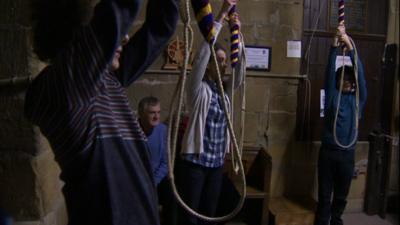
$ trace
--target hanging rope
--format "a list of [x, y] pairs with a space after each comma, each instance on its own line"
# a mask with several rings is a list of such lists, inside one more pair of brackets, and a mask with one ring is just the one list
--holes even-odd
[[345, 51], [343, 48], [343, 65], [341, 70], [340, 87], [339, 86], [338, 100], [335, 114], [333, 130], [333, 134], [335, 142], [339, 147], [344, 148], [348, 148], [352, 146], [356, 142], [358, 134], [359, 121], [358, 117], [359, 113], [359, 95], [358, 74], [358, 56], [356, 48], [354, 43], [352, 39], [350, 39], [354, 49], [354, 70], [353, 68], [355, 80], [356, 89], [355, 87], [356, 102], [355, 109], [354, 115], [355, 113], [355, 133], [348, 145], [341, 143], [340, 142], [337, 137], [337, 122], [339, 111], [339, 109], [343, 87], [342, 88], [344, 77], [344, 61]]
[[[228, 121], [228, 127], [234, 146], [233, 154], [239, 161], [239, 172], [243, 182], [241, 189], [241, 197], [237, 206], [232, 212], [224, 216], [218, 217], [210, 217], [200, 214], [189, 207], [182, 199], [177, 190], [173, 170], [174, 170], [178, 129], [180, 122], [180, 116], [182, 109], [184, 89], [185, 87], [187, 72], [187, 66], [189, 62], [189, 56], [191, 51], [193, 40], [193, 32], [190, 26], [190, 19], [189, 0], [183, 0], [183, 4], [181, 1], [181, 17], [184, 23], [184, 44], [185, 48], [184, 61], [181, 72], [181, 76], [174, 92], [173, 100], [171, 101], [169, 123], [170, 125], [168, 130], [167, 147], [168, 164], [169, 170], [168, 174], [171, 182], [171, 187], [175, 197], [179, 204], [187, 211], [191, 214], [203, 220], [213, 222], [219, 222], [231, 219], [240, 211], [244, 203], [246, 192], [246, 187], [245, 176], [242, 162], [232, 124], [224, 97], [224, 92], [221, 79], [221, 74], [218, 66], [216, 66], [218, 75], [218, 85], [225, 115]], [[215, 39], [215, 30], [213, 26], [208, 25], [205, 21], [210, 21], [211, 17], [211, 24], [213, 24], [213, 17], [211, 13], [211, 7], [207, 0], [192, 0], [193, 7], [196, 13], [196, 18], [203, 35], [210, 44], [210, 48], [214, 63], [218, 65], [213, 44]], [[174, 99], [179, 95], [178, 102]]]
[[[241, 72], [244, 74], [240, 92], [241, 94], [241, 102], [240, 113], [241, 117], [240, 126], [240, 139], [238, 151], [240, 156], [242, 156], [244, 140], [244, 136], [245, 128], [244, 130], [245, 122], [246, 98], [246, 73], [245, 69]], [[234, 171], [237, 175], [240, 168], [239, 163], [242, 163], [241, 158], [237, 158], [237, 160], [232, 154], [232, 165]], [[234, 102], [234, 93], [232, 90], [232, 104], [231, 102], [232, 108], [232, 114], [231, 112], [232, 117], [232, 121], [233, 121], [233, 117], [234, 113], [233, 114]], [[246, 62], [246, 56], [244, 50], [241, 57], [243, 61], [242, 63]], [[241, 43], [243, 47], [244, 45], [243, 36], [241, 36]], [[232, 74], [235, 74], [235, 68], [232, 69]], [[234, 85], [234, 76], [232, 80], [232, 81]], [[232, 88], [233, 90], [233, 86], [232, 84]]]
[[[232, 93], [230, 101], [231, 101], [231, 120], [234, 121], [234, 90], [235, 78], [234, 74], [236, 74], [236, 66], [239, 60], [239, 44], [241, 44], [244, 48], [243, 37], [244, 36], [240, 36], [239, 24], [235, 23], [235, 17], [237, 13], [235, 4], [228, 13], [228, 17], [232, 24], [230, 28], [231, 34], [231, 48], [230, 46], [231, 53], [230, 57], [231, 61], [232, 75], [231, 83], [232, 81], [231, 89], [231, 93]], [[241, 71], [244, 75], [242, 84], [241, 88], [242, 102], [241, 107], [240, 136], [239, 151], [240, 157], [242, 154], [243, 145], [244, 139], [244, 133], [245, 111], [245, 103], [246, 105], [245, 98], [245, 71]], [[237, 174], [239, 170], [239, 164], [238, 164], [241, 159], [237, 159], [232, 153], [232, 163], [233, 171]], [[245, 54], [243, 50], [242, 54], [242, 58], [244, 62], [246, 61]]]
[[[354, 42], [349, 36], [349, 39], [353, 47], [354, 51], [354, 64], [353, 68], [356, 88], [355, 89], [356, 100], [355, 111], [355, 133], [351, 140], [349, 144], [344, 144], [339, 141], [337, 137], [337, 122], [341, 100], [341, 97], [343, 89], [342, 84], [343, 86], [345, 64], [344, 61], [345, 52], [345, 48], [342, 49], [343, 53], [343, 65], [341, 71], [340, 83], [339, 88], [338, 98], [335, 115], [334, 120], [333, 128], [333, 132], [334, 140], [337, 145], [342, 148], [348, 148], [355, 144], [357, 140], [358, 133], [359, 119], [358, 117], [359, 113], [359, 96], [358, 73], [358, 55], [356, 47]], [[344, 25], [345, 17], [345, 11], [344, 0], [339, 0], [338, 5], [338, 21], [339, 25]]]

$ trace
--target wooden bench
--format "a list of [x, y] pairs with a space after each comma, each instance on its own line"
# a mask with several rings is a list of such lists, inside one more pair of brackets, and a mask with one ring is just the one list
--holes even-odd
[[[246, 176], [246, 200], [244, 206], [240, 215], [247, 224], [254, 225], [268, 225], [269, 219], [269, 208], [270, 190], [271, 168], [272, 167], [271, 156], [266, 151], [266, 150], [260, 147], [249, 146], [245, 146], [243, 150], [242, 161]], [[231, 157], [227, 155], [225, 163], [225, 171], [236, 186], [240, 185], [240, 180], [238, 176], [233, 174]]]

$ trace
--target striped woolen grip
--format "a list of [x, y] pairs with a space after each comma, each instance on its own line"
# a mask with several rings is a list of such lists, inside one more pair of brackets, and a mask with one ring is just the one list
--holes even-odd
[[216, 31], [213, 23], [214, 19], [212, 13], [212, 8], [209, 2], [209, 0], [191, 0], [193, 10], [194, 10], [197, 22], [201, 32], [205, 39], [211, 44], [214, 42], [215, 38]]
[[338, 5], [338, 23], [340, 24], [344, 24], [345, 16], [345, 11], [344, 0], [339, 0]]
[[[231, 64], [232, 68], [234, 68], [238, 62], [239, 48], [239, 26], [236, 24], [235, 24], [230, 28], [231, 34], [231, 57], [230, 55], [231, 60]], [[233, 6], [229, 13], [229, 18], [231, 18], [231, 15], [236, 12], [236, 6]]]

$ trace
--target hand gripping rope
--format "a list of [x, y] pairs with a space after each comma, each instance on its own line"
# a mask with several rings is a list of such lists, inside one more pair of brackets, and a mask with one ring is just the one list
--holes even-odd
[[[353, 68], [355, 80], [356, 87], [355, 90], [356, 97], [355, 116], [355, 132], [354, 136], [349, 144], [346, 145], [342, 143], [340, 143], [337, 137], [337, 131], [336, 133], [337, 125], [337, 121], [338, 117], [339, 109], [343, 87], [342, 88], [343, 83], [344, 73], [344, 65], [345, 65], [344, 61], [345, 51], [343, 47], [343, 64], [341, 72], [340, 84], [339, 87], [338, 100], [334, 119], [333, 132], [334, 140], [336, 144], [342, 148], [348, 148], [350, 147], [356, 142], [358, 134], [359, 118], [358, 119], [359, 113], [359, 97], [358, 74], [358, 55], [356, 47], [354, 41], [349, 37], [354, 49], [354, 64]], [[345, 17], [345, 9], [344, 0], [339, 0], [338, 5], [338, 21], [339, 25], [344, 25]]]
[[[205, 221], [218, 222], [228, 220], [234, 217], [241, 209], [245, 200], [246, 188], [245, 176], [242, 162], [234, 132], [232, 123], [230, 119], [226, 102], [224, 97], [221, 98], [225, 115], [228, 121], [228, 126], [231, 138], [234, 145], [234, 149], [233, 154], [238, 161], [238, 162], [234, 164], [238, 164], [240, 175], [243, 181], [241, 189], [241, 197], [235, 209], [230, 213], [224, 216], [218, 217], [208, 217], [197, 212], [192, 209], [183, 201], [178, 192], [175, 183], [173, 170], [174, 170], [176, 150], [176, 145], [183, 101], [183, 97], [186, 80], [187, 70], [187, 66], [189, 62], [189, 55], [192, 49], [193, 37], [193, 32], [190, 26], [190, 19], [189, 0], [182, 0], [181, 5], [181, 17], [184, 23], [184, 42], [185, 48], [184, 63], [182, 68], [180, 77], [171, 102], [169, 122], [167, 151], [168, 157], [169, 176], [172, 190], [176, 199], [183, 208], [191, 214]], [[215, 38], [215, 30], [213, 26], [213, 18], [210, 4], [209, 4], [208, 0], [192, 0], [192, 5], [194, 9], [199, 26], [204, 37], [210, 45], [211, 50], [214, 63], [217, 63], [216, 55], [213, 45]], [[218, 79], [218, 85], [221, 96], [224, 96], [224, 92], [222, 84], [220, 71], [217, 65]], [[175, 98], [179, 96], [178, 102]]]

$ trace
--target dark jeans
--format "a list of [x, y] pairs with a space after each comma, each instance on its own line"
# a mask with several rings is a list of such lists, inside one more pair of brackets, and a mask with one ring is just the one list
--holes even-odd
[[161, 223], [163, 225], [176, 225], [177, 223], [177, 214], [178, 206], [174, 196], [172, 190], [168, 176], [166, 176], [158, 185], [157, 190], [158, 192], [159, 202], [162, 206], [162, 210]]
[[318, 205], [316, 214], [315, 225], [328, 225], [330, 221], [330, 225], [342, 225], [343, 223], [341, 217], [347, 203], [346, 199], [349, 191], [353, 175], [354, 167], [354, 159], [355, 153], [354, 149], [348, 150], [338, 150], [322, 146], [320, 150], [318, 164]]
[[[223, 169], [222, 167], [214, 168], [209, 168], [186, 161], [182, 160], [179, 170], [179, 189], [183, 199], [187, 205], [191, 207], [194, 210], [208, 216], [214, 216], [217, 208], [221, 188]], [[196, 218], [185, 211], [181, 208], [180, 219], [179, 225], [213, 224]]]

